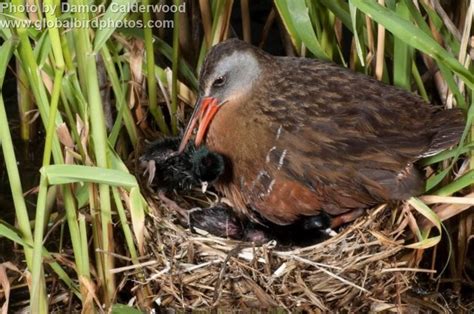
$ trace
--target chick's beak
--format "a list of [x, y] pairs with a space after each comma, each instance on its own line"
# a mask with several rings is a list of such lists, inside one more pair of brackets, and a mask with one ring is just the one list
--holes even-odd
[[187, 126], [183, 137], [178, 150], [179, 153], [183, 152], [192, 135], [192, 133], [196, 126], [196, 123], [200, 123], [199, 124], [197, 132], [195, 139], [195, 145], [198, 146], [201, 144], [205, 136], [207, 130], [212, 120], [220, 107], [217, 99], [212, 97], [204, 97], [198, 99], [195, 106], [193, 113], [189, 122]]

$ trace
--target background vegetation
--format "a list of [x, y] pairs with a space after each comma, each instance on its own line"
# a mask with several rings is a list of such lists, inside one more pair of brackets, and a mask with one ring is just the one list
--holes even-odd
[[[0, 282], [6, 300], [27, 283], [31, 312], [45, 312], [59, 302], [77, 303], [87, 312], [107, 308], [135, 297], [134, 305], [145, 306], [150, 298], [146, 285], [130, 292], [126, 288], [129, 280], [141, 280], [140, 265], [144, 250], [144, 227], [147, 205], [136, 180], [124, 163], [140, 151], [144, 139], [179, 133], [196, 98], [198, 71], [210, 46], [234, 35], [278, 54], [327, 59], [414, 92], [436, 105], [462, 108], [466, 114], [466, 126], [462, 141], [457, 148], [422, 161], [428, 170], [427, 196], [409, 202], [441, 230], [440, 220], [447, 220], [443, 240], [426, 224], [408, 226], [418, 235], [419, 258], [430, 256], [429, 267], [440, 269], [446, 264], [445, 253], [450, 252], [447, 270], [438, 282], [444, 290], [448, 285], [454, 295], [460, 298], [462, 290], [473, 286], [472, 245], [473, 211], [466, 211], [474, 202], [471, 187], [474, 182], [473, 131], [474, 104], [473, 99], [474, 77], [472, 61], [474, 57], [472, 28], [474, 1], [408, 0], [316, 0], [232, 1], [182, 0], [158, 1], [142, 0], [142, 4], [185, 5], [185, 12], [169, 13], [112, 12], [110, 4], [135, 4], [136, 0], [114, 0], [105, 2], [106, 12], [60, 12], [60, 0], [43, 0], [43, 5], [57, 5], [58, 10], [51, 12], [15, 12], [7, 9], [0, 13], [0, 22], [9, 22], [8, 27], [0, 28], [0, 141], [3, 153], [2, 178], [7, 183], [0, 193], [13, 202], [0, 202], [2, 213], [14, 211], [14, 220], [5, 218], [0, 225], [0, 235], [15, 244], [15, 256], [5, 257], [0, 269]], [[41, 151], [40, 176], [33, 184], [35, 188], [27, 199], [24, 186], [31, 178], [17, 162], [20, 143], [12, 140], [12, 135], [26, 142], [31, 141]], [[174, 28], [56, 27], [58, 21], [86, 21], [150, 21], [173, 21]], [[119, 267], [134, 267], [138, 269], [134, 278], [122, 279]], [[50, 22], [51, 27], [38, 29], [26, 25], [41, 20]], [[11, 125], [12, 116], [16, 103], [19, 113], [18, 129]], [[38, 2], [27, 0], [11, 0], [6, 3], [19, 6]], [[88, 5], [94, 1], [68, 0], [71, 5]], [[448, 247], [446, 235], [450, 235], [454, 243]], [[11, 99], [17, 90], [17, 102]]]

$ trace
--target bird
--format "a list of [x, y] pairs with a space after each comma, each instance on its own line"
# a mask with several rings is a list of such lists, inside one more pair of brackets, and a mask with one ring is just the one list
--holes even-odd
[[199, 74], [199, 94], [190, 120], [184, 133], [177, 153], [184, 153], [195, 132], [194, 142], [197, 147], [203, 145], [224, 158], [224, 170], [215, 183], [216, 189], [232, 202], [236, 214], [256, 222], [286, 226], [300, 224], [321, 229], [338, 227], [359, 217], [370, 207], [391, 201], [405, 200], [424, 192], [424, 177], [417, 161], [422, 158], [434, 155], [458, 143], [464, 128], [464, 113], [459, 109], [441, 110], [415, 94], [330, 62], [311, 58], [274, 56], [239, 39], [230, 39], [212, 47], [206, 57]]
[[305, 246], [318, 243], [328, 238], [328, 234], [324, 232], [307, 232], [310, 231], [323, 231], [313, 227], [307, 228], [307, 220], [302, 220], [288, 226], [283, 226], [266, 221], [265, 224], [259, 223], [255, 223], [247, 219], [242, 219], [236, 215], [233, 209], [224, 203], [217, 203], [212, 206], [205, 208], [195, 207], [188, 211], [187, 220], [183, 222], [184, 226], [188, 227], [193, 231], [200, 229], [208, 232], [216, 236], [247, 242], [254, 243], [260, 245], [274, 240], [280, 248], [284, 247]]
[[196, 148], [193, 143], [189, 143], [182, 154], [175, 154], [181, 139], [177, 137], [171, 137], [160, 139], [150, 143], [140, 158], [143, 167], [148, 173], [148, 183], [154, 188], [169, 191], [173, 190], [186, 191], [196, 187], [200, 186], [205, 190], [207, 186], [217, 180], [224, 171], [224, 161], [222, 156], [217, 153], [211, 152], [207, 147], [203, 146]]

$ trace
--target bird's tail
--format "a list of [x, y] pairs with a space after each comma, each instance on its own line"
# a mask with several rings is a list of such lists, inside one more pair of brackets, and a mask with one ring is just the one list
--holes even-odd
[[465, 125], [465, 121], [463, 113], [460, 109], [452, 109], [448, 110], [444, 110], [434, 113], [433, 123], [431, 126], [431, 130], [434, 134], [428, 150], [423, 153], [421, 157], [426, 157], [434, 155], [458, 143], [462, 135]]

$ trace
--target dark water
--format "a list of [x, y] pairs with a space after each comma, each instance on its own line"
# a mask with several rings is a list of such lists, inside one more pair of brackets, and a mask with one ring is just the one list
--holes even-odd
[[[37, 185], [39, 181], [39, 170], [41, 163], [44, 135], [40, 132], [33, 133], [31, 140], [26, 142], [21, 139], [20, 134], [20, 129], [19, 114], [17, 104], [16, 81], [15, 77], [12, 73], [8, 73], [3, 88], [3, 95], [6, 108], [10, 132], [13, 140], [14, 150], [20, 174], [23, 192], [25, 193]], [[0, 156], [0, 219], [10, 224], [15, 225], [15, 211], [8, 176], [3, 157], [3, 147]], [[13, 259], [12, 253], [12, 243], [4, 239], [0, 239], [0, 262]], [[36, 193], [30, 193], [25, 198], [29, 213], [31, 218], [33, 218], [36, 201]], [[14, 67], [13, 63], [10, 67]]]

